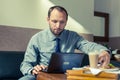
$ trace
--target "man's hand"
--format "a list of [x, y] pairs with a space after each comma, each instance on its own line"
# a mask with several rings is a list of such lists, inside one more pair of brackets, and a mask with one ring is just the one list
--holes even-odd
[[110, 54], [106, 51], [102, 51], [100, 54], [98, 60], [100, 64], [101, 62], [101, 65], [102, 67], [107, 66], [110, 62]]
[[34, 67], [32, 71], [31, 70], [32, 75], [34, 75], [38, 74], [38, 72], [43, 70], [47, 68], [47, 66], [43, 65], [38, 65], [34, 66]]

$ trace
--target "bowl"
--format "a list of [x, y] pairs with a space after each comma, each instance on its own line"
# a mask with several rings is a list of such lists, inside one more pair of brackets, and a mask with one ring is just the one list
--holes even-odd
[[116, 60], [120, 62], [120, 54], [115, 54], [114, 57]]

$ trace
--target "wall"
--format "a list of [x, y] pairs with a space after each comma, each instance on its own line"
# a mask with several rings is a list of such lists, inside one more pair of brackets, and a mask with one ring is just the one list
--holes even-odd
[[97, 11], [106, 12], [110, 14], [110, 31], [109, 29], [110, 33], [110, 35], [109, 33], [110, 37], [115, 37], [116, 35], [116, 37], [120, 36], [120, 0], [95, 0], [95, 11]]
[[[66, 28], [72, 30], [76, 31], [77, 32], [88, 33], [92, 33], [96, 35], [102, 35], [102, 33], [98, 27], [94, 27], [97, 25], [95, 25], [96, 23], [93, 15], [94, 13], [94, 0], [0, 0], [0, 25], [5, 25], [16, 26], [30, 28], [44, 29], [44, 28], [48, 27], [46, 20], [48, 8], [54, 5], [59, 5], [63, 6], [68, 10], [69, 16], [69, 20]], [[95, 30], [97, 29], [98, 31]]]
[[110, 26], [109, 32], [111, 33], [109, 33], [110, 39], [109, 37], [109, 42], [105, 44], [109, 44], [107, 45], [113, 49], [120, 49], [120, 42], [119, 44], [120, 38], [120, 0], [95, 0], [95, 10], [97, 11], [106, 12], [110, 14], [110, 22], [109, 26]]
[[40, 24], [39, 20], [40, 18], [40, 13], [39, 9], [40, 9], [39, 7], [40, 3], [39, 5], [40, 1], [38, 0], [33, 1], [35, 0], [0, 0], [0, 25], [8, 25], [15, 26], [26, 27], [33, 28], [31, 27], [36, 28], [38, 28]]

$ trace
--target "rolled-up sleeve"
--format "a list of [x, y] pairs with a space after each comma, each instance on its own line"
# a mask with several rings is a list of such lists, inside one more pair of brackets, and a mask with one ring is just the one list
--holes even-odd
[[86, 53], [90, 53], [88, 52], [95, 51], [96, 50], [100, 52], [102, 50], [107, 50], [108, 52], [108, 49], [100, 44], [94, 43], [96, 42], [91, 42], [87, 40], [86, 41], [83, 37], [79, 36], [78, 36], [77, 40], [78, 38], [77, 43], [77, 48], [83, 52]]
[[[31, 39], [29, 43], [26, 51], [24, 57], [23, 61], [20, 66], [20, 69], [23, 74], [23, 75], [30, 74], [31, 74], [31, 70], [33, 69], [33, 66], [37, 65], [37, 59], [39, 51], [37, 47], [37, 43], [35, 42], [38, 42], [34, 40], [38, 40], [34, 38], [36, 37], [32, 38]], [[33, 46], [33, 44], [34, 44], [34, 45]]]

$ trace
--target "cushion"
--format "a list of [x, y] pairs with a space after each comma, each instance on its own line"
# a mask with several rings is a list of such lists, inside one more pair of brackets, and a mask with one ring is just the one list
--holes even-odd
[[22, 73], [20, 71], [20, 65], [23, 59], [24, 53], [24, 52], [10, 51], [0, 51], [0, 80], [4, 78], [4, 79], [7, 78], [5, 79], [10, 78], [8, 79], [13, 78], [11, 79], [15, 78], [18, 78], [22, 76]]

